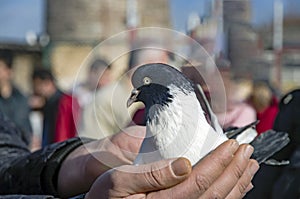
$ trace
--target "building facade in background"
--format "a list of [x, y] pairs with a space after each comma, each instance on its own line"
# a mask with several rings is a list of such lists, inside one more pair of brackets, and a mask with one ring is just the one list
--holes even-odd
[[[80, 66], [91, 50], [103, 41], [108, 38], [123, 31], [128, 30], [127, 24], [127, 1], [93, 0], [95, 1], [83, 0], [67, 0], [63, 1], [57, 0], [47, 0], [47, 29], [50, 39], [49, 45], [44, 50], [43, 59], [45, 66], [51, 66], [56, 74], [60, 85], [65, 89], [70, 88], [76, 76]], [[170, 18], [168, 1], [154, 0], [155, 1], [140, 0], [136, 2], [136, 9], [137, 27], [155, 26], [160, 27], [170, 28]], [[105, 51], [96, 53], [108, 60], [116, 59], [119, 55], [119, 50], [129, 47], [129, 40], [124, 40], [111, 43], [107, 46]], [[123, 57], [117, 60], [113, 65], [115, 76], [118, 76], [127, 66], [127, 59]], [[79, 80], [85, 76], [85, 69], [78, 76]]]

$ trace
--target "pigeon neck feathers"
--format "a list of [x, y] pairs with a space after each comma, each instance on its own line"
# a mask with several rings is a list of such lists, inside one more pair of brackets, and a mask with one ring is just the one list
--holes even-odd
[[[184, 93], [181, 89], [174, 85], [169, 85], [169, 92], [173, 97], [172, 101], [167, 104], [169, 105], [160, 105], [156, 104], [150, 107], [150, 109], [146, 111], [148, 115], [147, 126], [147, 140], [145, 142], [155, 143], [154, 149], [158, 151], [160, 156], [164, 158], [172, 158], [182, 156], [188, 158], [194, 165], [207, 151], [202, 148], [206, 148], [207, 136], [213, 130], [207, 122], [199, 103], [194, 92]], [[141, 163], [148, 163], [147, 157]], [[146, 150], [141, 152], [147, 152]]]
[[168, 104], [172, 102], [173, 98], [173, 96], [174, 95], [170, 94], [170, 90], [169, 88], [158, 84], [152, 83], [148, 85], [144, 85], [138, 89], [140, 93], [139, 100], [145, 104], [146, 108], [146, 110], [148, 110], [154, 105], [168, 106]]

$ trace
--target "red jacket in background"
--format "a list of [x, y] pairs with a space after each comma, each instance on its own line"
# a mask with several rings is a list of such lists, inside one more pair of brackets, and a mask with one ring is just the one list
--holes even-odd
[[259, 112], [257, 114], [257, 118], [260, 122], [257, 124], [256, 129], [258, 133], [258, 135], [264, 132], [273, 128], [273, 125], [276, 117], [279, 110], [278, 105], [278, 100], [274, 97], [273, 97], [271, 105], [264, 110], [265, 111]]
[[57, 116], [55, 129], [54, 142], [58, 142], [66, 140], [73, 137], [77, 135], [76, 125], [78, 122], [80, 110], [79, 105], [77, 99], [72, 97], [72, 96], [65, 94], [63, 94], [59, 100]]

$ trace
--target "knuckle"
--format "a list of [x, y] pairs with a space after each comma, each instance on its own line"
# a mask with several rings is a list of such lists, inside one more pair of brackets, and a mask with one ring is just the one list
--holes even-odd
[[202, 193], [209, 189], [211, 183], [210, 182], [206, 176], [202, 175], [197, 175], [195, 180], [196, 186], [198, 190], [199, 193]]
[[163, 185], [162, 178], [163, 180], [162, 175], [161, 170], [154, 167], [152, 165], [150, 171], [145, 173], [145, 177], [148, 183], [152, 185], [151, 186], [155, 188], [162, 187]]
[[244, 172], [244, 168], [243, 170], [239, 164], [236, 164], [236, 165], [233, 170], [233, 172], [234, 176], [238, 179], [240, 179]]
[[224, 171], [225, 167], [226, 169], [228, 165], [228, 162], [227, 162], [223, 159], [219, 159], [218, 162], [220, 166], [221, 166]]
[[219, 156], [215, 156], [211, 154], [210, 159], [211, 157], [211, 164], [212, 164], [217, 167], [221, 167], [222, 171], [223, 170], [227, 167], [229, 162], [225, 155]]
[[120, 186], [118, 185], [122, 184], [122, 182], [123, 178], [121, 177], [120, 176], [120, 171], [119, 171], [115, 169], [111, 169], [107, 174], [109, 175], [110, 181], [113, 187], [114, 186]]
[[252, 183], [247, 181], [248, 180], [240, 180], [237, 185], [237, 188], [240, 194], [244, 194], [246, 191], [249, 185], [249, 183]]
[[241, 195], [245, 194], [246, 193], [245, 190], [247, 189], [248, 185], [246, 183], [242, 182], [238, 184], [238, 190]]
[[211, 192], [211, 196], [208, 198], [215, 199], [223, 199], [224, 198], [221, 194], [219, 190], [215, 189]]

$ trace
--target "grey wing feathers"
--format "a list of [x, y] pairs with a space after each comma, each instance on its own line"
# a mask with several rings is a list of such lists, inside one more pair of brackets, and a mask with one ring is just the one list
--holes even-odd
[[252, 154], [252, 158], [256, 159], [259, 163], [265, 162], [269, 158], [288, 144], [290, 140], [288, 136], [288, 133], [282, 132], [277, 132], [273, 130], [269, 130], [269, 131], [263, 133], [255, 139], [250, 143], [254, 148], [254, 153]]

